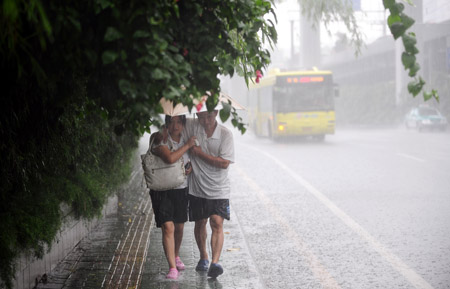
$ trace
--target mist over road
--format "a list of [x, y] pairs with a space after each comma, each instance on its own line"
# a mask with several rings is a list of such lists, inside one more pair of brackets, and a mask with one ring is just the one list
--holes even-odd
[[366, 130], [338, 130], [336, 134], [327, 138], [325, 142], [297, 141], [274, 142], [263, 138], [256, 138], [250, 133], [243, 136], [235, 134], [236, 161], [230, 172], [232, 187], [231, 206], [235, 213], [260, 276], [267, 288], [447, 288], [450, 283], [450, 151], [450, 133], [420, 132], [401, 129], [370, 129]]

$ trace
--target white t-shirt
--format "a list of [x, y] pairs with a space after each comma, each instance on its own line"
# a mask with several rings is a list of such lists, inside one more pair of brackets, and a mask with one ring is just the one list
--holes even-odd
[[[226, 169], [216, 167], [209, 164], [198, 157], [191, 156], [191, 162], [193, 171], [189, 176], [189, 194], [198, 197], [209, 199], [230, 199], [230, 182], [228, 176], [229, 167]], [[197, 119], [187, 119], [187, 123], [183, 132], [183, 136], [187, 139], [192, 136], [196, 136], [202, 150], [206, 153], [210, 155], [228, 160], [232, 163], [234, 162], [234, 144], [232, 132], [221, 124], [217, 124], [216, 128], [213, 134], [210, 138], [207, 137], [203, 127], [199, 123]]]
[[[157, 144], [153, 144], [152, 149], [162, 145], [168, 147], [170, 151], [171, 150], [170, 143], [173, 145], [172, 151], [175, 151], [182, 147], [185, 143], [185, 142], [182, 136], [180, 139], [180, 142], [177, 142], [172, 139], [170, 135], [169, 134], [167, 142], [156, 145]], [[184, 164], [188, 164], [186, 163], [189, 162], [189, 156], [187, 151], [183, 156], [182, 156]], [[176, 188], [177, 189], [182, 189], [187, 187], [188, 185], [188, 179], [187, 177], [183, 184]]]

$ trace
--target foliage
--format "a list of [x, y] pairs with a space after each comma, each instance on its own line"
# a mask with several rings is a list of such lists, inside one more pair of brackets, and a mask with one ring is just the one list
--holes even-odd
[[[98, 114], [86, 98], [86, 92], [83, 87], [84, 81], [74, 80], [70, 92], [79, 96], [59, 112], [53, 108], [48, 98], [29, 97], [25, 92], [31, 93], [24, 82], [16, 83], [25, 88], [16, 90], [12, 99], [2, 99], [2, 107], [0, 120], [2, 145], [0, 151], [2, 160], [0, 189], [1, 193], [0, 215], [1, 219], [0, 256], [1, 261], [0, 270], [1, 278], [10, 287], [11, 278], [14, 274], [14, 259], [21, 253], [29, 252], [38, 257], [43, 257], [45, 245], [50, 246], [61, 225], [61, 215], [60, 206], [63, 202], [71, 207], [76, 217], [90, 218], [99, 214], [107, 197], [113, 189], [127, 178], [130, 172], [130, 156], [135, 144], [136, 137], [128, 135], [116, 136], [107, 121]], [[32, 92], [41, 96], [43, 92], [38, 89]], [[6, 109], [5, 103], [14, 108], [14, 110]], [[62, 83], [51, 83], [58, 86]]]
[[[397, 39], [401, 37], [405, 50], [402, 54], [401, 59], [404, 69], [410, 72], [407, 74], [415, 79], [408, 83], [408, 90], [414, 97], [420, 93], [425, 85], [425, 81], [419, 76], [417, 76], [417, 72], [420, 70], [420, 66], [416, 61], [416, 56], [419, 52], [416, 46], [417, 41], [415, 33], [406, 31], [414, 24], [415, 20], [410, 17], [403, 12], [405, 7], [403, 3], [399, 3], [395, 0], [383, 0], [384, 7], [389, 10], [390, 14], [387, 20], [387, 23], [394, 38]], [[425, 101], [433, 98], [439, 101], [439, 96], [436, 90], [434, 89], [430, 92], [423, 91], [423, 96]], [[412, 5], [411, 0], [407, 0], [408, 4]]]
[[360, 49], [363, 43], [362, 36], [360, 32], [354, 15], [351, 1], [345, 0], [298, 0], [300, 4], [302, 14], [308, 17], [312, 21], [313, 25], [317, 25], [318, 23], [322, 22], [328, 30], [330, 24], [338, 21], [342, 21], [346, 27], [350, 34], [350, 44], [354, 45], [356, 49], [356, 55], [360, 54]]
[[[118, 117], [124, 121], [118, 124], [117, 131], [133, 130], [137, 133], [148, 131], [152, 123], [148, 116], [155, 116], [159, 112], [157, 104], [162, 96], [192, 107], [193, 101], [190, 96], [199, 97], [209, 91], [214, 92], [214, 97], [208, 104], [209, 110], [217, 103], [220, 90], [218, 74], [231, 75], [237, 72], [245, 77], [247, 83], [258, 69], [268, 65], [270, 58], [268, 49], [263, 48], [263, 43], [276, 41], [276, 33], [274, 25], [270, 20], [264, 20], [263, 16], [273, 11], [270, 1], [143, 1], [97, 0], [80, 3], [78, 0], [62, 4], [56, 1], [50, 2], [46, 8], [47, 17], [39, 17], [41, 10], [23, 11], [34, 16], [32, 21], [37, 31], [30, 31], [31, 35], [38, 35], [40, 45], [43, 50], [50, 45], [54, 48], [59, 45], [57, 58], [64, 60], [69, 66], [89, 72], [90, 95], [98, 96], [98, 103], [109, 114]], [[31, 45], [27, 42], [8, 43], [7, 51], [17, 62], [19, 73], [23, 71], [22, 61], [14, 54], [18, 50], [24, 50], [32, 63], [36, 63], [36, 71], [39, 72], [41, 64], [28, 49]], [[18, 13], [11, 8], [5, 24], [10, 28], [2, 32], [2, 39], [18, 39], [24, 34], [17, 28], [23, 21], [14, 16]], [[22, 5], [31, 10], [24, 1], [8, 0], [18, 7]], [[36, 19], [48, 19], [51, 27], [47, 29], [45, 23]]]
[[[162, 96], [192, 107], [193, 99], [211, 91], [214, 95], [207, 100], [208, 110], [216, 106], [220, 89], [218, 75], [242, 74], [248, 83], [255, 73], [269, 64], [270, 54], [266, 44], [272, 45], [276, 40], [275, 24], [263, 17], [273, 11], [271, 1], [174, 0], [144, 1], [105, 0], [79, 1], [4, 0], [0, 12], [1, 29], [0, 38], [1, 68], [5, 83], [0, 101], [0, 152], [2, 159], [1, 204], [0, 275], [10, 288], [14, 271], [14, 258], [21, 252], [30, 250], [37, 256], [42, 256], [44, 244], [50, 244], [60, 226], [60, 203], [68, 203], [79, 217], [88, 218], [99, 212], [109, 191], [125, 178], [130, 154], [140, 136], [153, 125], [158, 125], [161, 108], [158, 103]], [[232, 115], [232, 123], [243, 133], [246, 127], [233, 108], [224, 103], [223, 120]]]

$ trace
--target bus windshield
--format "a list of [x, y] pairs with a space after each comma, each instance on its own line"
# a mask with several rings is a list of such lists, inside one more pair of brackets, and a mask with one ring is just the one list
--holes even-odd
[[273, 99], [275, 112], [285, 113], [302, 111], [333, 110], [334, 108], [334, 104], [333, 91], [331, 87], [322, 83], [308, 83], [308, 84], [285, 86], [275, 86], [274, 89]]

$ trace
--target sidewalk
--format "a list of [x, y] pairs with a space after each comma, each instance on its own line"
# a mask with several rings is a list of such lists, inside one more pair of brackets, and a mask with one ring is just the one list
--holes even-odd
[[[186, 270], [182, 271], [178, 280], [174, 281], [165, 279], [168, 269], [168, 265], [164, 255], [161, 239], [162, 237], [161, 230], [153, 226], [150, 236], [150, 244], [149, 251], [144, 268], [141, 287], [142, 289], [159, 288], [168, 288], [172, 289], [179, 288], [261, 288], [265, 287], [260, 282], [258, 273], [255, 265], [248, 251], [236, 217], [232, 212], [230, 221], [226, 221], [224, 226], [225, 240], [220, 263], [224, 269], [224, 274], [215, 279], [208, 278], [205, 272], [196, 272], [195, 268], [199, 259], [199, 255], [193, 232], [194, 227], [194, 223], [189, 222], [185, 224], [184, 236], [182, 246], [180, 252], [180, 256], [186, 266]], [[208, 244], [209, 254], [211, 251], [209, 246], [210, 236], [210, 231], [208, 228]]]
[[[144, 289], [163, 288], [264, 288], [260, 281], [259, 274], [248, 250], [236, 216], [231, 209], [231, 221], [224, 221], [225, 240], [220, 262], [224, 269], [224, 274], [215, 279], [207, 278], [206, 273], [195, 272], [195, 267], [199, 259], [199, 255], [193, 232], [194, 223], [187, 222], [185, 226], [184, 235], [180, 256], [186, 266], [185, 270], [181, 272], [179, 279], [174, 281], [165, 279], [168, 269], [168, 265], [163, 251], [161, 230], [154, 225], [150, 199], [147, 190], [142, 187], [142, 171], [136, 168], [129, 183], [118, 194], [118, 213], [105, 216], [96, 229], [78, 244], [71, 253], [48, 274], [46, 284], [39, 283], [36, 289], [77, 289], [84, 288], [88, 289], [111, 288], [140, 288]], [[210, 230], [208, 236], [208, 247], [210, 240]]]

